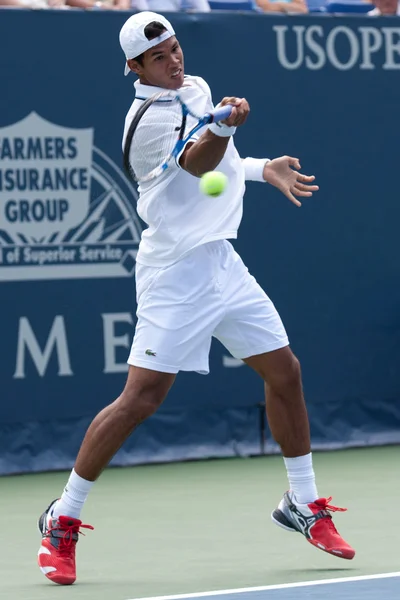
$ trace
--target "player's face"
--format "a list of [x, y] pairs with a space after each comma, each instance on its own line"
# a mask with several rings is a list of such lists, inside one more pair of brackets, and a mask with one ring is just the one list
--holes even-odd
[[137, 70], [141, 83], [158, 87], [175, 90], [181, 87], [184, 81], [184, 60], [182, 50], [175, 36], [144, 52], [143, 66]]

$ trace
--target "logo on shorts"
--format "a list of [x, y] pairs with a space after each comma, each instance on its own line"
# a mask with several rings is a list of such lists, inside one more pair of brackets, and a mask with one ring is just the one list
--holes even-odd
[[134, 207], [137, 197], [136, 191], [116, 164], [101, 150], [93, 145], [94, 130], [67, 128], [51, 123], [33, 112], [22, 120], [8, 127], [0, 128], [0, 281], [11, 281], [117, 277], [130, 277], [133, 273], [142, 227]]
[[155, 352], [150, 349], [146, 349], [145, 352], [146, 355], [152, 356], [156, 356], [156, 352]]

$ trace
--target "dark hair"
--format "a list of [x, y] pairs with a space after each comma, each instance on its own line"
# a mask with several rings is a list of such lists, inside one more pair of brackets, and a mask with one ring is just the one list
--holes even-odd
[[[164, 32], [167, 31], [165, 26], [161, 22], [153, 21], [146, 26], [144, 30], [145, 37], [149, 40], [151, 40], [159, 36]], [[143, 61], [144, 55], [143, 53], [133, 59], [136, 61], [143, 67]]]

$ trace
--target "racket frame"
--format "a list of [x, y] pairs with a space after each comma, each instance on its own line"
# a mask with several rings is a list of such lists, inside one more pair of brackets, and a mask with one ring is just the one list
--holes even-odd
[[[124, 146], [123, 157], [124, 168], [127, 174], [130, 179], [139, 183], [143, 183], [156, 178], [163, 174], [170, 164], [180, 153], [186, 144], [195, 133], [208, 124], [224, 120], [230, 116], [233, 106], [227, 105], [215, 109], [202, 116], [195, 114], [185, 103], [179, 94], [172, 95], [170, 92], [159, 92], [144, 100], [143, 104], [135, 114], [128, 130]], [[147, 110], [157, 101], [168, 102], [178, 101], [181, 107], [182, 113], [182, 121], [177, 140], [172, 151], [164, 160], [162, 164], [155, 168], [142, 178], [137, 178], [134, 172], [129, 159], [133, 136], [141, 119]], [[198, 120], [196, 125], [185, 135], [188, 114]]]

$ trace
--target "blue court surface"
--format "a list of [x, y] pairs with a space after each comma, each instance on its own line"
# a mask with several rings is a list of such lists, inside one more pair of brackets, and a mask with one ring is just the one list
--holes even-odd
[[204, 598], [211, 598], [215, 600], [228, 600], [226, 596], [233, 596], [232, 600], [345, 600], [400, 600], [400, 572], [377, 575], [343, 578], [258, 587], [189, 594], [176, 595], [137, 599], [138, 600], [200, 600]]

